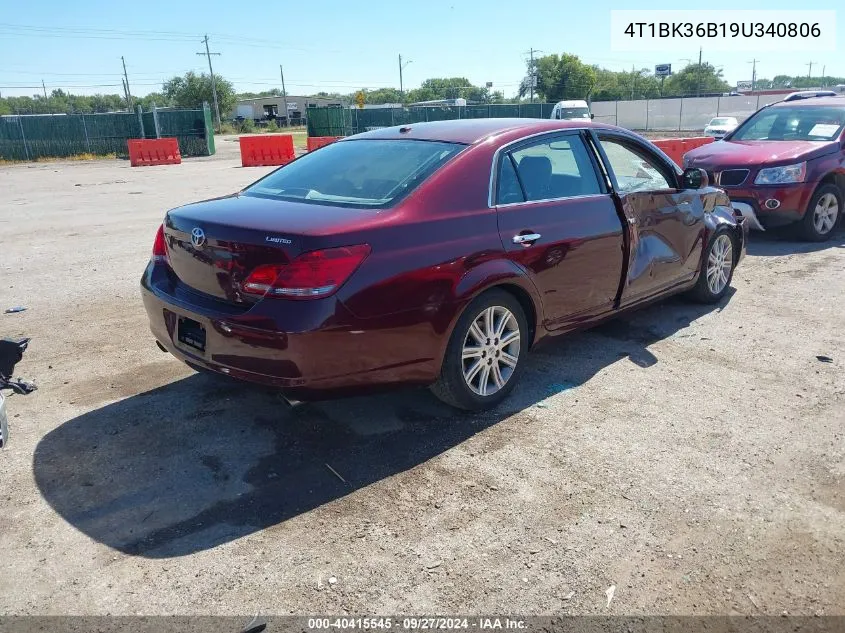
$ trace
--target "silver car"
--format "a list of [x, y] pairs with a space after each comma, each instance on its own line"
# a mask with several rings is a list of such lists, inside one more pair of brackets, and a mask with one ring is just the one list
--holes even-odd
[[704, 134], [707, 136], [711, 136], [720, 139], [737, 128], [739, 124], [737, 119], [733, 117], [716, 117], [711, 120], [704, 129]]

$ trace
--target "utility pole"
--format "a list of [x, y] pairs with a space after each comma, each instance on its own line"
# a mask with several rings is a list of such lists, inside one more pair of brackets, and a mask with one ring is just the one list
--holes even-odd
[[285, 109], [285, 127], [289, 127], [289, 114], [288, 105], [286, 97], [286, 92], [284, 76], [283, 67], [280, 63], [280, 70], [282, 86], [283, 105]]
[[211, 55], [220, 55], [220, 53], [210, 53], [208, 43], [209, 39], [206, 33], [202, 42], [205, 44], [205, 52], [198, 52], [197, 55], [205, 55], [208, 60], [210, 75], [212, 86], [213, 99], [215, 108], [217, 127], [218, 134], [221, 131], [221, 120], [217, 94], [215, 77], [213, 71], [211, 60]]
[[530, 96], [530, 103], [534, 104], [533, 103], [534, 95], [534, 89], [536, 81], [536, 71], [534, 63], [534, 51], [533, 46], [528, 53], [530, 53], [529, 74]]
[[812, 61], [807, 64], [809, 68], [807, 77], [810, 78], [811, 78], [812, 67], [814, 63], [813, 61]]
[[43, 78], [42, 80], [42, 86], [45, 100], [46, 98], [47, 100], [47, 95], [46, 88]]
[[124, 75], [127, 103], [130, 113], [133, 105], [132, 100], [129, 86], [128, 75], [126, 69], [125, 60], [123, 56], [121, 56], [122, 63], [123, 65]]
[[401, 54], [398, 55], [399, 69], [400, 88], [400, 92], [404, 97], [403, 80], [403, 69], [402, 58]]
[[752, 93], [755, 89], [756, 85], [756, 63], [761, 60], [756, 60], [756, 58], [747, 63], [752, 63]]
[[698, 66], [697, 96], [700, 96], [701, 90], [701, 83], [702, 61], [702, 48], [700, 47]]
[[631, 100], [634, 100], [635, 84], [635, 71], [634, 64], [632, 64], [632, 69], [631, 73], [632, 73], [631, 94]]
[[826, 81], [825, 83], [825, 79], [826, 65], [823, 65], [823, 69], [821, 77], [822, 81], [822, 86], [820, 87], [825, 87]]

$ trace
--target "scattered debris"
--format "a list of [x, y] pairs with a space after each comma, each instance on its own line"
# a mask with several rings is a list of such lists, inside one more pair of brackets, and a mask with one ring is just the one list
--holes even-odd
[[333, 576], [329, 577], [328, 581], [330, 585], [333, 585], [337, 583], [337, 578]]
[[15, 306], [5, 310], [4, 313], [9, 314], [22, 312], [26, 310], [27, 308], [23, 306]]
[[437, 568], [441, 566], [443, 562], [442, 560], [437, 560], [430, 563], [426, 564], [426, 569], [432, 570]]
[[242, 629], [240, 633], [260, 633], [266, 629], [267, 625], [267, 621], [263, 618], [256, 614], [248, 624]]
[[542, 537], [549, 542], [554, 545], [557, 545], [557, 541], [547, 536]]
[[547, 404], [543, 402], [540, 402], [535, 405], [538, 408], [544, 408], [542, 409], [548, 408], [548, 406]]
[[547, 391], [551, 393], [556, 393], [564, 391], [572, 388], [576, 386], [575, 384], [567, 381], [562, 383], [552, 383], [547, 387]]
[[823, 355], [817, 355], [816, 358], [819, 362], [830, 363], [834, 361], [831, 357]]
[[567, 600], [566, 601], [570, 600], [574, 597], [575, 593], [574, 591], [570, 591], [567, 595], [563, 597], [563, 600]]
[[606, 591], [607, 601], [606, 608], [610, 608], [609, 607], [613, 598], [615, 594], [615, 589], [616, 589], [615, 585], [611, 585]]
[[340, 480], [344, 483], [348, 485], [348, 482], [335, 470], [327, 463], [324, 465]]
[[760, 606], [752, 594], [748, 594], [748, 598], [750, 602], [754, 605], [756, 609], [760, 610]]

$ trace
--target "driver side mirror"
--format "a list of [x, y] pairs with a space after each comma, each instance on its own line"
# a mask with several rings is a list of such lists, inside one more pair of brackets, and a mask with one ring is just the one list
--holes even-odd
[[701, 189], [707, 187], [709, 184], [709, 179], [707, 173], [702, 169], [693, 167], [685, 170], [681, 178], [682, 189]]

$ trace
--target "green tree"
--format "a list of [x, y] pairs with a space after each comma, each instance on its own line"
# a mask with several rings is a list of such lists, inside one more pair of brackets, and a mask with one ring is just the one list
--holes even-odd
[[[197, 74], [191, 71], [182, 76], [173, 77], [162, 85], [162, 92], [172, 105], [187, 108], [197, 108], [202, 107], [203, 102], [207, 102], [213, 109], [213, 95], [211, 77], [205, 73]], [[233, 110], [237, 100], [233, 84], [220, 76], [215, 76], [216, 89], [221, 116]]]
[[[596, 83], [596, 71], [594, 67], [582, 63], [578, 56], [565, 53], [559, 56], [555, 54], [544, 56], [535, 61], [536, 84], [535, 93], [542, 100], [548, 102], [570, 99], [585, 99], [589, 98]], [[521, 98], [530, 93], [530, 80], [524, 80], [519, 91]]]
[[722, 78], [722, 72], [709, 63], [700, 64], [689, 64], [680, 71], [666, 79], [664, 89], [664, 95], [680, 96], [684, 95], [689, 96], [701, 93], [726, 92], [732, 87]]
[[460, 98], [475, 102], [487, 103], [490, 97], [488, 88], [475, 86], [467, 79], [463, 77], [454, 77], [452, 78], [430, 78], [425, 80], [419, 88], [408, 91], [407, 101], [414, 102]]
[[398, 89], [392, 88], [380, 88], [375, 90], [364, 90], [365, 98], [365, 102], [368, 104], [376, 104], [401, 103], [404, 101], [402, 93]]

